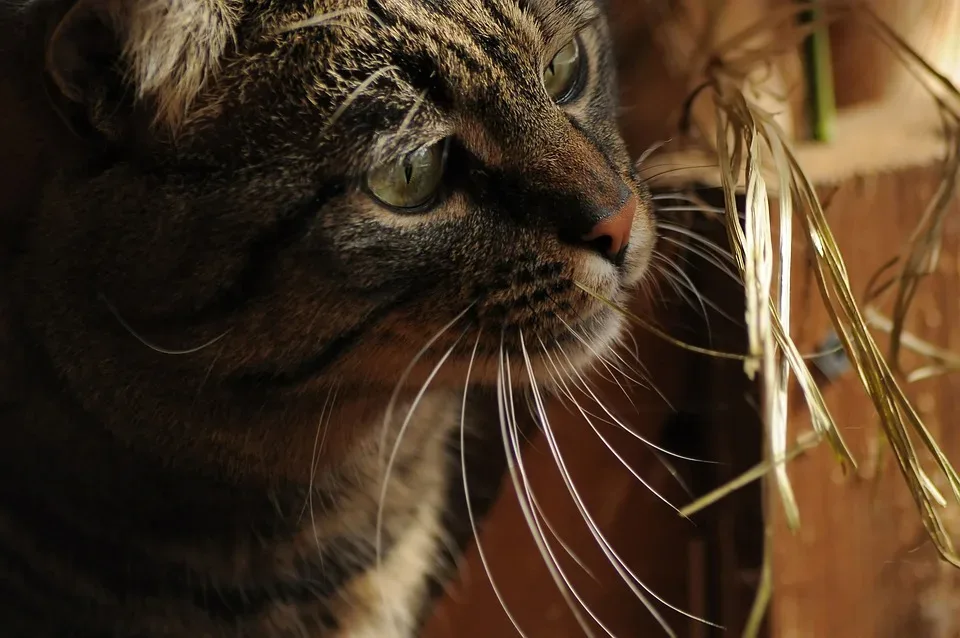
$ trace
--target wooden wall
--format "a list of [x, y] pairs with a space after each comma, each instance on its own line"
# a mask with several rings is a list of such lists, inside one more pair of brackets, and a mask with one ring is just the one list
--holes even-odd
[[[776, 594], [773, 609], [773, 636], [794, 638], [817, 638], [839, 636], [869, 636], [879, 638], [960, 638], [960, 571], [941, 562], [923, 530], [917, 510], [888, 451], [880, 468], [870, 465], [880, 437], [878, 420], [855, 375], [849, 372], [826, 387], [824, 392], [844, 433], [862, 464], [860, 475], [844, 477], [828, 449], [820, 449], [791, 464], [791, 473], [804, 521], [798, 534], [788, 533], [778, 515], [774, 546]], [[872, 275], [902, 249], [940, 178], [935, 169], [917, 169], [847, 182], [834, 194], [830, 221], [843, 250], [855, 291], [862, 295]], [[946, 228], [943, 260], [937, 273], [923, 284], [907, 329], [918, 337], [960, 353], [960, 205], [955, 204]], [[955, 425], [960, 414], [960, 376], [952, 375], [911, 384], [909, 395], [954, 465], [960, 465], [960, 432]], [[809, 272], [795, 278], [795, 307], [806, 309], [794, 332], [802, 351], [811, 351], [829, 334], [829, 324]], [[794, 415], [794, 428], [801, 432], [811, 427], [805, 411], [799, 409]], [[960, 530], [960, 517], [955, 510], [946, 513], [955, 530]], [[904, 357], [907, 368], [923, 363], [917, 356]]]

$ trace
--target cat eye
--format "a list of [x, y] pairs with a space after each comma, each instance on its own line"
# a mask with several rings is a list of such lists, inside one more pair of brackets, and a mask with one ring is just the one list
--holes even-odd
[[584, 62], [579, 39], [574, 38], [556, 54], [543, 72], [543, 83], [547, 92], [556, 103], [561, 104], [572, 99], [579, 88]]
[[407, 212], [417, 212], [428, 206], [434, 201], [443, 179], [446, 156], [446, 142], [441, 142], [430, 146], [424, 147], [401, 158], [376, 167], [367, 174], [366, 183], [367, 189], [372, 196], [388, 207]]

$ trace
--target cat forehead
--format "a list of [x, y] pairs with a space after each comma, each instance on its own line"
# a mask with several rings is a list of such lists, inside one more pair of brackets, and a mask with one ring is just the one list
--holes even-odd
[[[451, 134], [464, 114], [499, 117], [500, 106], [529, 114], [536, 102], [550, 103], [539, 82], [547, 58], [601, 12], [595, 0], [323, 0], [306, 7], [302, 2], [278, 0], [261, 4], [260, 16], [248, 16], [239, 56], [223, 67], [210, 114], [229, 113], [218, 121], [242, 129], [238, 139], [255, 139], [259, 148], [271, 144], [294, 144], [313, 153], [320, 145], [339, 161], [363, 168], [386, 154], [400, 153]], [[478, 103], [495, 101], [478, 109]]]
[[298, 64], [279, 65], [313, 87], [315, 92], [331, 97], [345, 91], [352, 92], [365, 83], [374, 82], [364, 94], [385, 98], [393, 95], [406, 103], [429, 89], [444, 85], [450, 95], [462, 95], [475, 89], [516, 81], [526, 74], [536, 78], [545, 56], [553, 53], [588, 24], [600, 16], [597, 0], [369, 0], [361, 4], [356, 2], [321, 2], [311, 10], [301, 10], [271, 29], [281, 39], [273, 59], [299, 60]]
[[544, 31], [550, 32], [594, 19], [600, 12], [600, 7], [604, 0], [315, 0], [311, 2], [286, 2], [254, 3], [256, 22], [269, 33], [308, 23], [317, 26], [341, 26], [353, 22], [352, 18], [373, 19], [366, 23], [373, 29], [393, 24], [395, 20], [427, 18], [443, 23], [452, 20], [459, 26], [492, 26], [507, 29], [518, 26], [525, 19], [534, 19]]

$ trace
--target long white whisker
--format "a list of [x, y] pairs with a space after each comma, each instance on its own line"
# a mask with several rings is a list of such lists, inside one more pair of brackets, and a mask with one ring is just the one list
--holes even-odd
[[100, 293], [99, 298], [106, 306], [108, 310], [126, 331], [144, 346], [158, 353], [171, 356], [185, 356], [195, 354], [208, 348], [219, 342], [229, 334], [229, 330], [209, 341], [196, 347], [185, 349], [168, 349], [151, 342], [144, 337], [130, 325], [108, 299]]
[[[571, 496], [590, 532], [594, 537], [599, 547], [610, 563], [621, 577], [622, 581], [626, 584], [670, 637], [676, 638], [676, 634], [645, 594], [635, 586], [629, 577], [629, 570], [625, 570], [622, 561], [616, 553], [612, 551], [587, 509], [574, 485], [562, 455], [557, 444], [545, 410], [541, 410], [540, 414], [541, 420], [540, 424], [546, 437], [547, 442], [568, 492]], [[534, 399], [539, 401], [538, 393]]]
[[[316, 477], [317, 465], [319, 454], [322, 449], [322, 445], [326, 438], [327, 432], [326, 424], [328, 408], [335, 399], [337, 392], [338, 386], [335, 382], [329, 389], [319, 417], [311, 454], [310, 473], [309, 485], [314, 486]], [[312, 499], [313, 489], [311, 489], [309, 495], [302, 508], [299, 517], [301, 521]]]
[[564, 551], [575, 563], [580, 568], [593, 580], [597, 581], [596, 577], [583, 561], [564, 540], [555, 527], [551, 524], [549, 519], [544, 512], [531, 486], [527, 495], [535, 510], [539, 518], [552, 536]]
[[[616, 340], [619, 346], [629, 351], [633, 358], [634, 364], [627, 362], [619, 352], [618, 348], [612, 348], [609, 352], [634, 374], [642, 380], [641, 387], [651, 390], [672, 410], [674, 409], [672, 403], [669, 399], [660, 389], [653, 380], [652, 375], [641, 359], [639, 353], [639, 348], [636, 340], [631, 331], [627, 330]], [[632, 348], [627, 348], [624, 342], [626, 338], [630, 338]], [[634, 408], [639, 414], [639, 409]]]
[[312, 17], [294, 22], [284, 26], [276, 30], [275, 34], [281, 34], [293, 31], [314, 27], [338, 26], [356, 28], [355, 26], [347, 22], [337, 21], [337, 18], [349, 15], [362, 15], [370, 18], [379, 24], [380, 28], [385, 28], [385, 25], [381, 18], [371, 11], [367, 9], [359, 7], [351, 7], [343, 9], [329, 11]]
[[[537, 527], [537, 531], [543, 540], [551, 559], [562, 579], [564, 584], [579, 605], [611, 638], [617, 638], [587, 604], [571, 582], [557, 560], [546, 539], [537, 517], [535, 515], [533, 520]], [[543, 414], [543, 405], [539, 398], [539, 391], [534, 373], [532, 364], [521, 333], [520, 337], [521, 349], [533, 396], [536, 411], [531, 411], [531, 415], [537, 418], [538, 413]], [[522, 455], [514, 432], [512, 443], [514, 447], [514, 454], [517, 459], [526, 497], [531, 502], [536, 503], [534, 492], [522, 462]], [[528, 401], [528, 407], [531, 407]]]
[[733, 270], [729, 264], [725, 264], [713, 255], [698, 247], [662, 234], [660, 239], [666, 242], [679, 247], [699, 257], [729, 277], [738, 284], [742, 286], [742, 280]]
[[[668, 261], [662, 254], [655, 252], [652, 256], [650, 264], [653, 270], [660, 274], [662, 279], [666, 281], [674, 292], [676, 296], [681, 298], [685, 304], [693, 308], [697, 305], [683, 286], [682, 283], [671, 270], [672, 262]], [[704, 318], [706, 316], [705, 310], [702, 310]]]
[[661, 213], [671, 212], [694, 213], [701, 213], [706, 212], [718, 214], [721, 214], [725, 211], [721, 208], [715, 208], [696, 206], [656, 206], [656, 212]]
[[493, 591], [501, 607], [517, 632], [523, 638], [527, 638], [506, 603], [500, 590], [496, 583], [489, 565], [487, 557], [481, 542], [471, 501], [469, 495], [470, 494], [465, 450], [466, 439], [465, 432], [467, 401], [469, 385], [482, 333], [479, 332], [473, 349], [468, 367], [463, 397], [460, 424], [460, 447], [462, 480], [469, 521], [481, 562]]
[[[378, 570], [382, 568], [382, 545], [383, 517], [392, 470], [399, 452], [403, 438], [407, 431], [418, 406], [433, 380], [460, 343], [467, 330], [465, 330], [439, 360], [424, 382], [414, 400], [397, 434], [390, 454], [384, 472], [377, 511], [376, 521], [375, 546], [376, 563]], [[384, 590], [383, 595], [387, 597]]]
[[[651, 379], [648, 371], [642, 373], [633, 366], [629, 365], [613, 348], [611, 352], [630, 371], [643, 379], [639, 381], [628, 375], [618, 368], [616, 369], [631, 382], [639, 386], [651, 389], [669, 406], [671, 402], [660, 390]], [[556, 318], [560, 320], [564, 327], [606, 367], [610, 370], [605, 358], [581, 335], [558, 314]], [[612, 379], [619, 387], [626, 397], [635, 411], [639, 412], [633, 397], [616, 378], [611, 370]], [[541, 347], [546, 351], [545, 344], [540, 340]], [[642, 362], [636, 357], [637, 363], [642, 367]]]
[[[643, 368], [643, 364], [641, 360], [639, 344], [631, 331], [625, 331], [621, 336], [621, 338], [630, 340], [632, 348], [628, 348], [628, 350], [633, 357], [634, 361]], [[649, 372], [645, 368], [644, 372]]]
[[548, 351], [544, 350], [544, 354], [556, 373], [553, 378], [562, 388], [562, 392], [580, 413], [589, 426], [605, 446], [628, 472], [634, 476], [644, 487], [677, 513], [681, 512], [679, 508], [662, 495], [635, 470], [609, 442], [607, 438], [603, 435], [576, 399], [564, 380], [564, 376], [559, 369]]
[[518, 502], [532, 536], [544, 560], [545, 565], [574, 617], [587, 636], [593, 637], [593, 633], [575, 604], [565, 578], [560, 572], [555, 561], [551, 559], [552, 553], [541, 534], [535, 517], [528, 502], [523, 497], [523, 482], [517, 464], [520, 458], [516, 451], [518, 447], [515, 441], [517, 426], [515, 406], [513, 401], [512, 382], [509, 354], [503, 351], [503, 335], [501, 335], [499, 376], [502, 381], [498, 383], [501, 392], [498, 393], [498, 407], [500, 411], [501, 431], [508, 464], [509, 474], [518, 498]]
[[380, 78], [391, 72], [401, 72], [400, 68], [394, 65], [387, 65], [372, 73], [355, 88], [344, 100], [338, 107], [324, 125], [321, 132], [325, 133], [328, 129], [334, 125], [353, 103], [362, 94]]
[[[655, 252], [652, 257], [652, 262], [661, 274], [671, 282], [676, 293], [691, 307], [699, 306], [700, 313], [709, 324], [708, 315], [703, 297], [683, 270], [677, 263], [659, 252]], [[688, 292], [692, 294], [692, 299]]]
[[544, 423], [544, 430], [546, 437], [568, 489], [596, 541], [624, 582], [651, 613], [668, 635], [675, 638], [675, 634], [670, 626], [645, 595], [650, 596], [658, 602], [675, 612], [688, 618], [712, 627], [721, 628], [720, 626], [698, 617], [668, 602], [640, 580], [618, 555], [601, 531], [590, 513], [574, 484], [567, 468], [565, 460], [548, 423]]
[[[320, 541], [320, 536], [317, 530], [313, 501], [316, 490], [316, 477], [319, 460], [329, 429], [329, 423], [332, 417], [334, 404], [337, 396], [338, 387], [335, 383], [331, 388], [322, 410], [312, 453], [311, 460], [311, 468], [307, 503], [313, 534], [316, 544], [318, 556], [322, 557], [323, 553]], [[304, 514], [301, 510], [301, 519]], [[330, 409], [327, 413], [328, 405]]]
[[709, 316], [705, 308], [709, 308], [725, 319], [736, 325], [738, 321], [716, 303], [701, 293], [684, 269], [677, 264], [668, 260], [664, 260], [680, 279], [682, 286], [691, 291], [697, 297], [701, 312], [707, 324], [708, 338], [711, 338]]
[[[578, 371], [573, 363], [562, 347], [557, 343], [557, 348], [566, 360], [570, 369], [579, 379], [581, 383], [577, 383], [572, 377], [568, 377], [577, 388], [586, 392], [603, 411], [612, 422], [612, 423], [649, 447], [671, 457], [692, 462], [713, 465], [717, 462], [680, 455], [657, 445], [628, 426], [618, 417], [614, 415], [593, 391], [590, 386]], [[546, 345], [541, 343], [546, 351]]]
[[541, 424], [549, 446], [556, 461], [562, 477], [589, 530], [597, 542], [600, 549], [607, 557], [624, 582], [645, 606], [669, 636], [675, 637], [675, 633], [659, 612], [648, 599], [647, 595], [673, 611], [698, 622], [719, 628], [719, 626], [687, 612], [671, 604], [642, 582], [620, 557], [598, 527], [575, 486], [548, 420], [544, 420]]
[[640, 155], [635, 162], [634, 166], [638, 167], [642, 166], [654, 153], [669, 144], [671, 140], [663, 140], [652, 144], [644, 151]]
[[[689, 248], [696, 247], [723, 264], [728, 268], [733, 268], [737, 263], [732, 253], [713, 241], [685, 228], [664, 223], [657, 225], [660, 232], [660, 239], [669, 240], [678, 245]], [[678, 235], [682, 240], [670, 235]]]
[[476, 302], [474, 302], [441, 328], [416, 354], [401, 374], [385, 410], [380, 442], [380, 464], [384, 463], [384, 455], [386, 450], [388, 433], [390, 424], [396, 404], [410, 374], [422, 358], [442, 336], [461, 320], [474, 306]]
[[[568, 388], [561, 388], [561, 384], [554, 374], [548, 370], [552, 380], [560, 390], [559, 401], [568, 414], [580, 413], [584, 418], [588, 417], [599, 423], [622, 429], [620, 425], [605, 417], [583, 407], [573, 396]], [[654, 457], [666, 470], [688, 497], [693, 498], [694, 494], [680, 473], [664, 454], [654, 449], [649, 450]], [[674, 454], [673, 457], [689, 461], [714, 464], [717, 462], [711, 462], [695, 459]], [[630, 432], [631, 436], [637, 437], [636, 433]]]
[[728, 261], [734, 263], [734, 257], [731, 252], [716, 242], [693, 231], [689, 228], [667, 222], [661, 221], [657, 223], [658, 230], [674, 232], [684, 236], [696, 242], [703, 247], [713, 253], [724, 261]]
[[390, 139], [400, 139], [409, 128], [413, 120], [419, 112], [425, 101], [429, 91], [425, 90], [418, 95], [414, 103], [408, 111], [400, 125], [395, 132], [384, 136], [378, 141], [377, 146], [378, 152], [382, 152], [383, 148]]
[[[568, 323], [563, 318], [560, 314], [556, 314], [555, 318], [561, 322], [567, 331], [579, 341], [612, 376], [607, 379], [616, 382], [632, 404], [632, 398], [626, 390], [615, 378], [614, 369], [625, 377], [629, 382], [642, 387], [646, 385], [643, 381], [633, 378], [621, 369], [617, 368], [610, 363], [605, 357], [594, 348], [594, 346]], [[621, 358], [621, 362], [625, 365], [630, 372], [637, 372]]]

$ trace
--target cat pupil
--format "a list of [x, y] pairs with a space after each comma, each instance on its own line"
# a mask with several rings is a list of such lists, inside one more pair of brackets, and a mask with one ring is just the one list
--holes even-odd
[[575, 38], [555, 54], [553, 58], [544, 69], [542, 76], [543, 84], [551, 98], [558, 104], [562, 104], [570, 100], [577, 89], [583, 66], [583, 60], [579, 40]]

